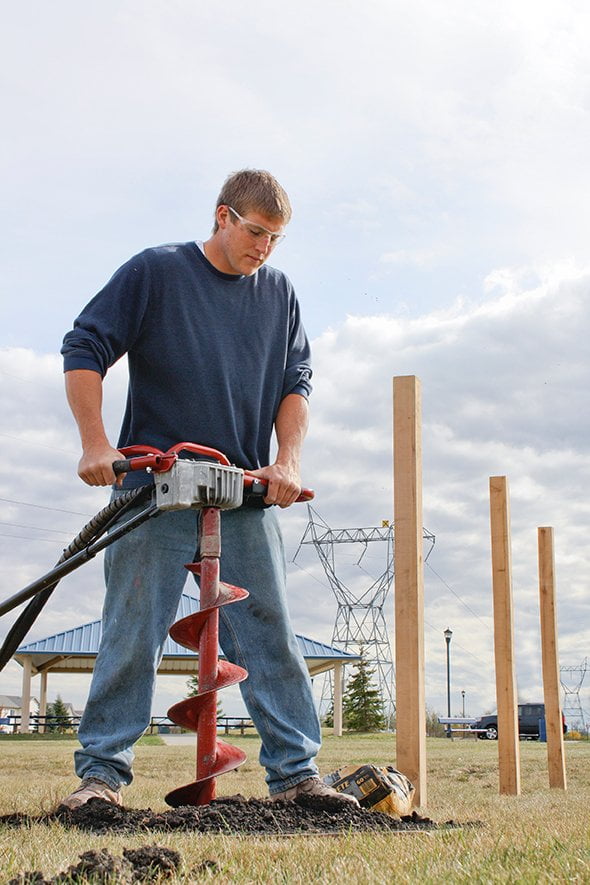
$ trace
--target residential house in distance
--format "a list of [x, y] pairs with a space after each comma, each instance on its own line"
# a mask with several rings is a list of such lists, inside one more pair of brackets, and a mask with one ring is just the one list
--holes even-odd
[[[17, 731], [20, 721], [22, 713], [22, 698], [19, 696], [10, 696], [0, 694], [0, 733], [12, 733]], [[29, 712], [29, 716], [34, 716], [38, 715], [39, 709], [39, 701], [35, 698], [31, 698]]]

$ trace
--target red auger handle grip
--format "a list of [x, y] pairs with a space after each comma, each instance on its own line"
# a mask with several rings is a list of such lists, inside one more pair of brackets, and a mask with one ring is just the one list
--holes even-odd
[[131, 471], [133, 468], [132, 464], [134, 459], [121, 459], [123, 460], [114, 461], [112, 464], [113, 472], [117, 475], [123, 474]]
[[155, 472], [164, 472], [170, 469], [172, 465], [177, 459], [178, 455], [165, 453], [151, 453], [145, 455], [114, 461], [112, 466], [115, 476], [133, 471], [149, 469]]
[[[267, 491], [268, 483], [266, 480], [255, 477], [244, 476], [244, 485], [248, 490], [248, 494], [264, 496]], [[302, 488], [300, 494], [296, 500], [296, 502], [304, 502], [313, 500], [315, 496], [314, 490], [307, 488]]]

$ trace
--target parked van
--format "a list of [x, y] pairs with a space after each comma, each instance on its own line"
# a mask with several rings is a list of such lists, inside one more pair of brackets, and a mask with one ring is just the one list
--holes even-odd
[[[539, 720], [545, 719], [545, 704], [518, 704], [518, 717], [519, 737], [526, 739], [539, 740]], [[480, 717], [476, 722], [471, 724], [471, 728], [478, 730], [478, 739], [497, 740], [498, 734], [497, 713]], [[563, 713], [561, 713], [563, 733], [567, 733], [567, 727]]]

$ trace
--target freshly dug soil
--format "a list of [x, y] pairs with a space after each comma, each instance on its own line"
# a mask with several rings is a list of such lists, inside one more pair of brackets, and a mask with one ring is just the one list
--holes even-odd
[[[439, 824], [416, 813], [400, 819], [382, 813], [368, 811], [334, 799], [300, 796], [294, 801], [287, 800], [272, 802], [268, 799], [249, 799], [237, 796], [216, 799], [208, 806], [187, 806], [158, 813], [148, 809], [125, 809], [96, 797], [73, 811], [61, 805], [55, 812], [37, 817], [20, 814], [0, 816], [0, 824], [16, 827], [59, 820], [63, 825], [98, 834], [118, 832], [133, 833], [144, 831], [178, 831], [250, 836], [335, 835], [342, 832], [419, 832], [453, 828], [461, 825], [451, 821]], [[63, 883], [133, 883], [148, 883], [170, 877], [183, 865], [180, 853], [154, 844], [134, 849], [124, 849], [122, 858], [113, 856], [106, 849], [85, 852], [77, 865], [71, 865], [66, 871], [46, 880], [40, 871], [23, 872], [7, 885], [59, 885]], [[216, 873], [219, 864], [213, 860], [205, 860], [194, 873]]]
[[49, 879], [44, 878], [43, 873], [38, 871], [26, 872], [9, 881], [7, 885], [59, 885], [59, 883], [86, 883], [90, 881], [97, 883], [132, 883], [137, 882], [148, 883], [159, 879], [171, 877], [181, 865], [181, 856], [177, 851], [161, 846], [151, 845], [134, 849], [124, 849], [122, 858], [113, 856], [105, 849], [88, 851], [83, 853], [78, 864], [69, 866], [67, 870]]
[[208, 806], [186, 806], [163, 812], [154, 812], [150, 809], [132, 809], [113, 805], [102, 799], [96, 798], [73, 810], [60, 806], [55, 812], [35, 818], [17, 814], [0, 817], [0, 824], [12, 826], [28, 826], [32, 823], [59, 820], [65, 826], [75, 827], [97, 834], [117, 832], [160, 831], [185, 831], [234, 835], [251, 835], [278, 836], [300, 834], [335, 834], [345, 831], [384, 831], [395, 832], [446, 829], [458, 826], [453, 820], [441, 825], [414, 812], [411, 816], [399, 818], [362, 809], [336, 799], [301, 796], [294, 801], [288, 800], [272, 802], [268, 799], [247, 799], [240, 795], [216, 799]]

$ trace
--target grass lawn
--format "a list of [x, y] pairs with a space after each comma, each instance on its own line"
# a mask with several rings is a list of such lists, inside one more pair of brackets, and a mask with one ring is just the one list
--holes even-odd
[[[121, 855], [124, 847], [137, 847], [155, 843], [178, 850], [183, 857], [183, 871], [171, 882], [190, 883], [215, 880], [220, 883], [357, 883], [502, 882], [507, 883], [590, 882], [590, 743], [566, 742], [568, 792], [548, 789], [546, 744], [521, 742], [522, 796], [501, 798], [498, 794], [497, 744], [488, 741], [432, 739], [427, 741], [429, 807], [421, 810], [437, 821], [482, 821], [479, 827], [429, 833], [318, 837], [236, 837], [175, 833], [98, 836], [67, 829], [56, 823], [19, 829], [0, 827], [0, 883], [4, 883], [23, 870], [41, 870], [47, 878], [76, 863], [81, 852], [106, 847], [112, 854]], [[24, 812], [36, 815], [49, 809], [77, 783], [71, 772], [71, 758], [75, 745], [70, 741], [24, 742], [1, 740], [0, 813]], [[123, 795], [127, 806], [165, 811], [164, 793], [193, 779], [195, 766], [195, 748], [139, 742], [135, 767], [136, 779]], [[389, 735], [326, 736], [318, 762], [323, 774], [346, 762], [395, 764], [395, 738]], [[245, 750], [249, 759], [240, 770], [218, 779], [219, 795], [265, 796], [264, 776], [257, 762], [259, 740], [254, 735], [230, 739]]]

